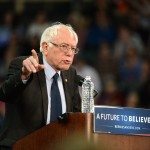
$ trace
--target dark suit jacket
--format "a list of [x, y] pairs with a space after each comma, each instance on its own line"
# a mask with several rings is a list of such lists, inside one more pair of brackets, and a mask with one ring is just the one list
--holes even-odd
[[[22, 137], [39, 128], [45, 125], [46, 125], [47, 113], [48, 102], [48, 98], [46, 86], [46, 82], [44, 70], [41, 71], [35, 74], [32, 74], [30, 78], [26, 84], [23, 84], [21, 79], [21, 75], [22, 61], [27, 57], [19, 57], [17, 58], [11, 62], [8, 73], [8, 78], [4, 83], [0, 89], [0, 100], [2, 100], [6, 102], [6, 111], [4, 123], [0, 136], [0, 145], [11, 145], [17, 140]], [[76, 71], [72, 68], [68, 69], [70, 70], [60, 72], [62, 77], [65, 94], [66, 99], [67, 111], [68, 112], [75, 112], [80, 111], [80, 98], [78, 90], [78, 86], [75, 82]], [[39, 55], [39, 59], [40, 63], [43, 63], [42, 56], [41, 52]]]

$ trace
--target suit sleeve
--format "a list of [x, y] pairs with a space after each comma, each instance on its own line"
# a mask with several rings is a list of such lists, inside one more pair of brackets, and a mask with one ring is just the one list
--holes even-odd
[[2, 84], [0, 88], [0, 100], [5, 102], [9, 102], [13, 103], [14, 102], [18, 99], [17, 98], [25, 86], [25, 83], [24, 85], [21, 79], [21, 75], [22, 63], [23, 59], [25, 59], [25, 57], [19, 57], [21, 58], [17, 58], [13, 60], [10, 64], [8, 71], [7, 78]]

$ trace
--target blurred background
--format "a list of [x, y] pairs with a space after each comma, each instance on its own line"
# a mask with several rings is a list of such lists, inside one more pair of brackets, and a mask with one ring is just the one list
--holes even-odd
[[[150, 108], [150, 0], [0, 0], [0, 86], [5, 79], [9, 63], [15, 57], [22, 55], [30, 55], [33, 48], [39, 52], [39, 42], [41, 34], [44, 30], [47, 27], [52, 23], [58, 21], [66, 24], [70, 24], [73, 26], [79, 37], [79, 42], [78, 46], [80, 51], [76, 56], [73, 64], [76, 68], [78, 73], [84, 77], [87, 75], [91, 76], [95, 86], [99, 93], [95, 100], [95, 105], [107, 105], [114, 106], [133, 107]], [[0, 118], [3, 119], [5, 111], [5, 104], [0, 101]]]

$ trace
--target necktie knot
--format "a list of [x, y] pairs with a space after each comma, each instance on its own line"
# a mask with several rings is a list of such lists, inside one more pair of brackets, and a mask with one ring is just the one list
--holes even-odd
[[53, 78], [56, 82], [59, 76], [59, 74], [57, 72], [53, 77]]

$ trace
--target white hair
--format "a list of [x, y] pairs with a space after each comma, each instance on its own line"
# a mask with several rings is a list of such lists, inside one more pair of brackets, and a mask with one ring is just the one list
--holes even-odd
[[78, 42], [78, 37], [76, 33], [70, 24], [66, 24], [66, 25], [62, 23], [58, 22], [56, 22], [56, 23], [47, 28], [46, 28], [41, 37], [40, 44], [40, 51], [42, 52], [43, 51], [42, 47], [42, 43], [44, 42], [48, 42], [52, 41], [52, 40], [56, 35], [57, 37], [58, 31], [59, 29], [64, 27], [65, 28], [70, 32], [72, 36], [74, 36], [77, 42]]

